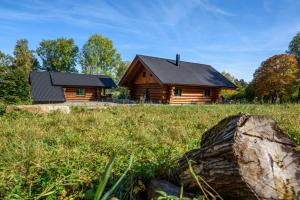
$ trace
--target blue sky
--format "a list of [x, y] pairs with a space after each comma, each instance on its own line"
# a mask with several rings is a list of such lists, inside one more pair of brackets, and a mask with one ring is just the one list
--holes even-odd
[[252, 79], [253, 73], [263, 60], [275, 54], [284, 53], [292, 37], [300, 30], [300, 0], [294, 0], [129, 0], [50, 0], [0, 0], [0, 50], [8, 53], [12, 53], [16, 40], [22, 38], [28, 39], [33, 50], [42, 39], [54, 39], [58, 37], [73, 37], [80, 48], [81, 48], [91, 34], [98, 33], [112, 39], [118, 51], [122, 54], [123, 60], [132, 60], [136, 54], [141, 54], [171, 58], [175, 58], [175, 53], [181, 53], [181, 60], [210, 64], [220, 71], [227, 71], [239, 78], [243, 78], [248, 81]]

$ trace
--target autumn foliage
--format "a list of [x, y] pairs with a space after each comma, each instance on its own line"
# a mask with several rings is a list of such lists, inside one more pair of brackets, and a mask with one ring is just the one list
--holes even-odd
[[294, 56], [285, 54], [275, 55], [271, 57], [262, 63], [260, 67], [256, 70], [254, 74], [253, 85], [254, 92], [256, 97], [267, 102], [271, 102], [274, 103], [279, 100], [281, 102], [285, 100], [290, 100], [293, 94], [296, 89], [296, 81], [299, 76], [300, 72], [297, 59]]

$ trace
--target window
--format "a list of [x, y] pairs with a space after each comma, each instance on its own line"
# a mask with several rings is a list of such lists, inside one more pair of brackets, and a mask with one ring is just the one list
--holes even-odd
[[205, 97], [209, 97], [211, 94], [210, 95], [210, 90], [209, 89], [204, 91], [204, 95]]
[[86, 95], [85, 90], [85, 88], [77, 88], [76, 91], [76, 96], [85, 96]]
[[143, 72], [143, 77], [146, 77], [146, 72]]
[[182, 92], [182, 90], [178, 88], [175, 88], [174, 93], [175, 96], [181, 96]]

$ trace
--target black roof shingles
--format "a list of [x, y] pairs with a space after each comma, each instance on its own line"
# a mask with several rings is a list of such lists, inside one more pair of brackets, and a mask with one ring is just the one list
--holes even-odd
[[29, 77], [32, 88], [32, 97], [34, 102], [45, 102], [49, 103], [58, 102], [64, 102], [65, 100], [63, 89], [62, 87], [58, 86], [53, 86], [52, 83], [49, 73], [50, 72], [31, 72]]
[[217, 87], [236, 88], [236, 86], [215, 69], [209, 65], [195, 63], [183, 61], [179, 61], [179, 66], [177, 66], [175, 60], [155, 57], [148, 56], [142, 55], [137, 55], [136, 58], [140, 58], [144, 65], [148, 67], [163, 84], [193, 85], [210, 86]]
[[108, 76], [100, 75], [96, 75], [78, 74], [72, 73], [50, 72], [31, 72], [29, 77], [32, 88], [32, 97], [34, 102], [49, 102], [47, 103], [56, 102], [64, 102], [65, 100], [63, 89], [63, 87], [96, 87], [113, 88], [117, 87], [113, 80]]
[[108, 76], [102, 75], [79, 74], [71, 73], [51, 72], [50, 73], [53, 85], [66, 86], [74, 86], [81, 87], [79, 86], [92, 87], [101, 87], [112, 88], [116, 87], [116, 85], [112, 79]]

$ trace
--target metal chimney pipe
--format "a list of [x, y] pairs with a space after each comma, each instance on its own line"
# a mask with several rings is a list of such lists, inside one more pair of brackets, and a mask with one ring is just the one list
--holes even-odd
[[180, 54], [176, 54], [176, 66], [179, 66], [180, 60]]

